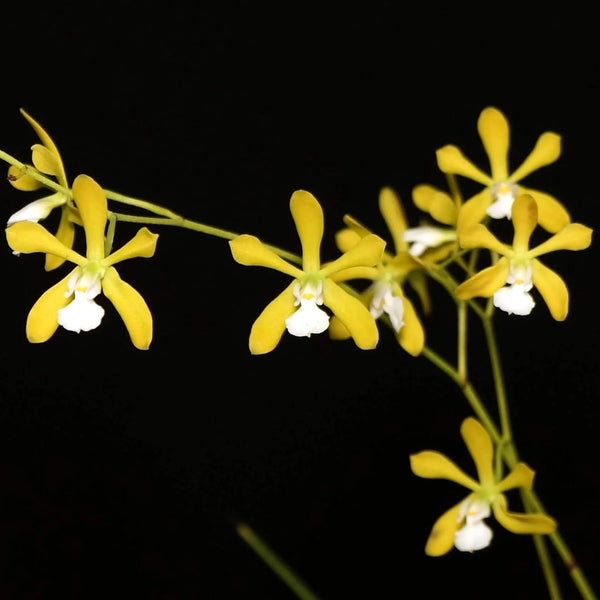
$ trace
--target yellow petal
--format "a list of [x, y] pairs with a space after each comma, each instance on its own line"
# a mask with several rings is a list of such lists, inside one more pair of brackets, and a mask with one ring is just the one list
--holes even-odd
[[8, 170], [8, 180], [13, 187], [21, 191], [34, 191], [43, 187], [43, 184], [31, 176], [22, 172], [19, 168], [11, 165]]
[[23, 221], [10, 226], [6, 230], [7, 241], [12, 250], [25, 254], [37, 252], [52, 254], [80, 265], [86, 262], [85, 258], [65, 245], [38, 223]]
[[519, 462], [512, 470], [501, 482], [496, 485], [496, 492], [503, 492], [515, 488], [531, 489], [535, 473], [526, 463]]
[[460, 508], [462, 501], [444, 513], [437, 520], [434, 524], [431, 531], [425, 547], [425, 553], [429, 556], [440, 556], [445, 554], [451, 550], [454, 544], [455, 534], [461, 524], [459, 521], [459, 512]]
[[328, 329], [330, 338], [334, 340], [345, 340], [351, 338], [350, 334], [348, 330], [338, 317], [337, 318], [334, 314], [330, 320]]
[[102, 289], [104, 294], [112, 303], [120, 315], [129, 333], [132, 342], [136, 348], [143, 350], [148, 349], [152, 340], [153, 330], [153, 324], [152, 315], [143, 297], [130, 285], [121, 279], [114, 267], [109, 267], [102, 280]]
[[557, 250], [570, 250], [574, 251], [584, 249], [590, 246], [593, 229], [578, 223], [571, 223], [544, 242], [532, 249], [528, 254], [532, 257], [536, 257]]
[[354, 246], [360, 241], [361, 237], [354, 229], [346, 228], [339, 231], [335, 234], [335, 238], [336, 244], [338, 248], [342, 253], [347, 251]]
[[534, 148], [524, 161], [510, 176], [510, 180], [514, 183], [519, 181], [532, 172], [557, 160], [561, 153], [561, 138], [558, 134], [551, 132], [545, 132], [539, 138]]
[[570, 223], [571, 219], [569, 213], [565, 208], [557, 199], [550, 195], [541, 191], [519, 186], [519, 194], [523, 193], [530, 194], [536, 201], [538, 208], [538, 224], [548, 232], [554, 233], [560, 230]]
[[47, 290], [37, 301], [31, 309], [28, 316], [26, 326], [26, 335], [28, 340], [32, 343], [42, 343], [51, 338], [59, 326], [58, 321], [58, 310], [64, 307], [71, 302], [72, 296], [64, 297], [68, 289], [67, 282], [77, 268], [59, 282]]
[[404, 350], [413, 356], [418, 356], [421, 352], [423, 348], [425, 340], [425, 332], [421, 322], [413, 305], [409, 299], [402, 295], [404, 310], [404, 323], [397, 335], [398, 342]]
[[136, 235], [124, 245], [104, 259], [103, 264], [109, 266], [128, 259], [136, 257], [152, 257], [155, 253], [158, 235], [151, 232], [145, 227], [137, 231]]
[[486, 268], [459, 285], [456, 289], [456, 294], [459, 299], [467, 300], [476, 297], [480, 297], [489, 298], [499, 289], [505, 284], [509, 271], [509, 260], [502, 256], [496, 265]]
[[465, 473], [453, 462], [444, 455], [436, 451], [425, 450], [410, 456], [410, 465], [413, 472], [417, 476], [425, 478], [446, 479], [457, 483], [473, 491], [479, 489], [479, 483]]
[[479, 134], [489, 159], [490, 163], [492, 179], [495, 181], [504, 181], [508, 176], [508, 165], [507, 161], [509, 145], [509, 124], [505, 117], [499, 110], [494, 107], [487, 107], [480, 114], [477, 125]]
[[[338, 340], [345, 340], [351, 337], [350, 333], [346, 327], [339, 318], [334, 314], [330, 320], [328, 331], [331, 339]], [[358, 297], [361, 302], [365, 307], [369, 307], [374, 294], [374, 288], [371, 286]]]
[[477, 471], [480, 483], [485, 486], [492, 485], [494, 481], [493, 470], [493, 457], [494, 453], [493, 444], [489, 434], [480, 422], [470, 416], [463, 421], [461, 428], [461, 434], [476, 466]]
[[[69, 217], [69, 210], [61, 210], [61, 215], [58, 228], [55, 237], [68, 248], [72, 248], [75, 235], [75, 228]], [[45, 270], [48, 271], [54, 270], [63, 264], [65, 259], [51, 254], [46, 254], [45, 263]]]
[[385, 187], [381, 189], [379, 196], [379, 209], [390, 232], [396, 253], [399, 253], [407, 250], [408, 246], [402, 237], [407, 228], [407, 220], [399, 197], [395, 191], [389, 187]]
[[380, 271], [375, 267], [353, 267], [332, 273], [329, 277], [336, 282], [343, 282], [351, 280], [362, 279], [373, 281], [380, 277]]
[[85, 232], [87, 248], [86, 255], [88, 259], [97, 260], [104, 258], [105, 254], [104, 244], [105, 236], [105, 229], [108, 216], [106, 195], [98, 183], [87, 175], [78, 175], [74, 181], [73, 186], [73, 197], [80, 214]]
[[298, 282], [293, 281], [288, 287], [266, 306], [254, 323], [251, 329], [249, 341], [250, 352], [255, 355], [265, 354], [272, 351], [277, 345], [286, 329], [285, 320], [295, 312], [296, 308], [294, 304], [295, 300], [293, 292], [294, 285]]
[[358, 347], [362, 349], [372, 349], [376, 347], [379, 338], [379, 334], [377, 326], [367, 307], [357, 298], [351, 295], [330, 279], [323, 280], [323, 302], [338, 318], [346, 328]]
[[54, 154], [59, 157], [60, 169], [56, 175], [59, 183], [65, 187], [68, 186], [66, 175], [60, 154], [57, 147], [49, 135], [41, 125], [24, 110], [20, 109], [21, 114], [23, 115], [33, 128], [44, 146]]
[[230, 247], [234, 260], [239, 263], [246, 266], [261, 266], [277, 270], [296, 278], [301, 278], [303, 274], [301, 270], [283, 259], [254, 236], [246, 234], [242, 234], [229, 242]]
[[34, 144], [32, 147], [32, 160], [34, 165], [37, 170], [45, 174], [56, 176], [61, 172], [61, 166], [60, 157], [44, 146], [40, 144]]
[[347, 227], [353, 231], [361, 238], [367, 235], [372, 233], [369, 229], [352, 216], [348, 214], [343, 216], [343, 220]]
[[456, 228], [459, 234], [472, 225], [480, 223], [485, 217], [487, 208], [492, 204], [493, 200], [490, 190], [486, 188], [480, 192], [467, 200], [460, 208], [458, 214]]
[[314, 196], [309, 192], [302, 190], [298, 190], [293, 193], [290, 202], [290, 208], [302, 246], [302, 258], [303, 270], [310, 272], [318, 270], [320, 266], [320, 247], [323, 235], [324, 225], [324, 220], [322, 208]]
[[566, 319], [569, 307], [569, 295], [567, 286], [559, 275], [555, 272], [541, 263], [538, 259], [532, 259], [532, 281], [548, 307], [553, 318], [558, 321], [562, 321]]
[[493, 181], [490, 176], [486, 174], [477, 167], [463, 155], [459, 148], [453, 145], [447, 145], [435, 151], [438, 165], [442, 172], [461, 175], [487, 186], [492, 185]]
[[511, 213], [514, 229], [513, 248], [518, 251], [528, 251], [530, 237], [536, 226], [538, 221], [538, 211], [537, 204], [531, 195], [524, 194], [517, 197], [514, 201], [512, 206]]
[[475, 224], [467, 228], [461, 229], [459, 233], [459, 243], [461, 247], [469, 249], [476, 248], [486, 248], [502, 255], [507, 255], [511, 253], [511, 249], [496, 238], [487, 227], [481, 224]]
[[455, 225], [457, 218], [457, 207], [450, 195], [428, 184], [422, 184], [414, 187], [412, 192], [413, 202], [419, 209], [430, 214], [438, 222], [448, 225]]
[[344, 253], [337, 259], [323, 266], [320, 273], [323, 277], [327, 277], [333, 273], [346, 269], [363, 266], [370, 267], [376, 265], [381, 259], [385, 246], [385, 241], [375, 234], [370, 234], [360, 239], [359, 243]]
[[552, 533], [556, 530], [557, 524], [553, 518], [547, 515], [539, 513], [517, 513], [508, 511], [506, 499], [503, 495], [499, 495], [492, 504], [493, 513], [496, 519], [504, 528], [513, 533], [520, 534], [548, 534]]

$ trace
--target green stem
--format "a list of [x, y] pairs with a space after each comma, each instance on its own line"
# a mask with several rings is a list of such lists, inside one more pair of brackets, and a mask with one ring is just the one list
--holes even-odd
[[295, 593], [297, 597], [303, 600], [318, 600], [318, 598], [289, 566], [263, 541], [256, 534], [246, 523], [237, 523], [236, 530], [239, 535], [269, 567], [273, 571], [277, 574], [284, 583]]

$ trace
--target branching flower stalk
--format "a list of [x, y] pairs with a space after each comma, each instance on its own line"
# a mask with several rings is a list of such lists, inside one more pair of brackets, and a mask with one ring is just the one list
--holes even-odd
[[[103, 292], [118, 310], [135, 347], [147, 351], [152, 340], [152, 314], [140, 292], [121, 279], [113, 265], [132, 257], [153, 257], [158, 237], [147, 226], [180, 228], [227, 240], [233, 260], [242, 265], [267, 267], [292, 279], [268, 304], [250, 328], [249, 349], [253, 355], [273, 352], [284, 334], [305, 338], [328, 331], [331, 340], [352, 339], [361, 350], [374, 350], [379, 340], [378, 320], [391, 328], [400, 349], [414, 357], [423, 356], [456, 384], [476, 417], [465, 418], [459, 431], [475, 463], [477, 478], [468, 474], [440, 452], [426, 450], [410, 455], [411, 469], [418, 477], [452, 480], [468, 489], [468, 496], [437, 518], [425, 547], [426, 554], [439, 557], [454, 548], [470, 553], [490, 545], [493, 533], [484, 520], [492, 516], [509, 532], [532, 536], [551, 600], [560, 600], [561, 594], [545, 540], [549, 539], [584, 600], [597, 600], [586, 577], [533, 488], [534, 470], [519, 458], [512, 429], [501, 358], [493, 322], [497, 309], [522, 318], [530, 314], [536, 304], [531, 292], [537, 290], [555, 321], [566, 319], [570, 295], [562, 278], [540, 261], [540, 256], [559, 250], [583, 250], [591, 244], [592, 229], [573, 221], [563, 204], [549, 194], [523, 186], [522, 182], [531, 172], [554, 162], [560, 156], [560, 135], [544, 132], [527, 158], [515, 169], [508, 169], [509, 125], [501, 111], [489, 106], [479, 114], [478, 131], [490, 162], [490, 174], [473, 165], [455, 145], [446, 145], [435, 152], [440, 170], [445, 174], [449, 192], [424, 183], [413, 188], [413, 203], [429, 217], [417, 227], [410, 228], [400, 199], [391, 188], [381, 188], [378, 206], [389, 231], [382, 237], [348, 214], [335, 239], [341, 255], [332, 261], [322, 261], [320, 248], [324, 233], [324, 213], [318, 200], [307, 190], [296, 190], [290, 198], [290, 212], [300, 240], [300, 255], [268, 244], [249, 234], [241, 234], [188, 219], [163, 206], [106, 189], [83, 173], [69, 183], [59, 150], [46, 132], [26, 111], [21, 111], [42, 142], [32, 146], [32, 166], [0, 150], [0, 159], [9, 165], [8, 180], [14, 188], [27, 192], [45, 188], [53, 193], [24, 206], [7, 220], [6, 239], [14, 254], [45, 253], [47, 271], [70, 261], [74, 266], [69, 274], [41, 295], [28, 314], [26, 332], [31, 343], [47, 342], [59, 326], [71, 331], [88, 331], [99, 326], [105, 311], [93, 299]], [[456, 305], [456, 365], [427, 345], [424, 322], [431, 309], [428, 280], [438, 283]], [[478, 318], [484, 333], [494, 389], [498, 424], [470, 378], [468, 318], [471, 310]], [[237, 532], [301, 599], [315, 597], [296, 574], [246, 526], [241, 524]], [[120, 222], [142, 226], [130, 241], [114, 251], [115, 230]], [[514, 229], [512, 244], [498, 239], [492, 230], [497, 219], [509, 219]], [[483, 186], [474, 196], [463, 201], [457, 177], [465, 177]], [[53, 235], [40, 224], [54, 208], [61, 210], [61, 223]], [[509, 512], [506, 492], [518, 489], [526, 513]], [[84, 255], [72, 249], [77, 227], [84, 230], [86, 247]], [[538, 225], [549, 235], [545, 241], [531, 248], [531, 234]], [[108, 208], [109, 200], [148, 214], [130, 214]], [[369, 282], [362, 290], [354, 282]]]

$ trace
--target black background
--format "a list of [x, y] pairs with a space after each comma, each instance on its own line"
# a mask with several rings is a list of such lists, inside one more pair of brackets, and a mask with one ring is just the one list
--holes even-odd
[[[155, 335], [149, 352], [136, 351], [111, 304], [100, 329], [79, 335], [60, 330], [45, 345], [30, 345], [23, 335], [28, 308], [59, 276], [42, 270], [42, 257], [1, 254], [4, 326], [0, 362], [0, 589], [3, 598], [285, 599], [294, 597], [236, 535], [233, 523], [245, 520], [300, 574], [320, 598], [433, 598], [449, 591], [465, 598], [547, 598], [531, 538], [511, 535], [491, 519], [495, 542], [483, 552], [427, 558], [422, 549], [433, 521], [466, 493], [451, 482], [422, 480], [410, 474], [408, 454], [427, 448], [441, 450], [470, 472], [473, 467], [459, 435], [460, 422], [472, 412], [456, 387], [425, 359], [407, 356], [384, 329], [376, 351], [362, 352], [350, 342], [285, 337], [273, 354], [251, 357], [246, 344], [252, 321], [289, 280], [277, 272], [235, 264], [225, 241], [186, 230], [162, 228], [155, 258], [122, 262], [118, 272], [144, 295], [154, 315]], [[487, 165], [475, 125], [484, 106], [500, 107], [511, 123], [511, 168], [518, 166], [544, 130], [562, 134], [563, 154], [555, 164], [531, 175], [525, 183], [556, 195], [576, 220], [595, 229], [598, 218], [599, 70], [592, 16], [584, 13], [510, 10], [481, 12], [377, 2], [337, 5], [306, 2], [275, 6], [240, 1], [202, 8], [86, 3], [7, 9], [0, 40], [3, 68], [0, 122], [0, 149], [26, 162], [36, 136], [18, 111], [22, 106], [45, 127], [59, 147], [70, 179], [85, 172], [106, 188], [162, 204], [186, 217], [300, 251], [288, 204], [294, 189], [309, 189], [325, 211], [324, 260], [336, 256], [333, 235], [349, 212], [385, 237], [387, 232], [377, 209], [378, 189], [389, 184], [401, 195], [413, 224], [421, 217], [410, 203], [411, 188], [418, 183], [446, 184], [435, 163], [435, 149], [453, 142], [486, 171]], [[516, 442], [522, 457], [536, 470], [536, 489], [596, 591], [600, 591], [597, 548], [600, 487], [597, 441], [597, 250], [594, 243], [586, 252], [550, 254], [544, 262], [561, 273], [571, 290], [571, 311], [565, 323], [554, 323], [541, 299], [529, 319], [496, 315]], [[454, 309], [434, 285], [435, 312], [425, 321], [429, 346], [452, 353]], [[492, 398], [482, 341], [476, 329], [470, 374], [482, 395]], [[7, 185], [1, 195], [5, 218], [33, 198]], [[577, 590], [551, 550], [565, 598], [579, 598]], [[137, 226], [120, 225], [116, 243], [130, 239]], [[518, 495], [511, 491], [511, 507], [519, 508]]]

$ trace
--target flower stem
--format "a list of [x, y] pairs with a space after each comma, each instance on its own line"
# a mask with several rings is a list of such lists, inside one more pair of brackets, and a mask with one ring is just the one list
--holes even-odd
[[318, 598], [289, 566], [245, 523], [236, 523], [236, 530], [238, 534], [254, 551], [280, 578], [301, 600], [318, 600]]

